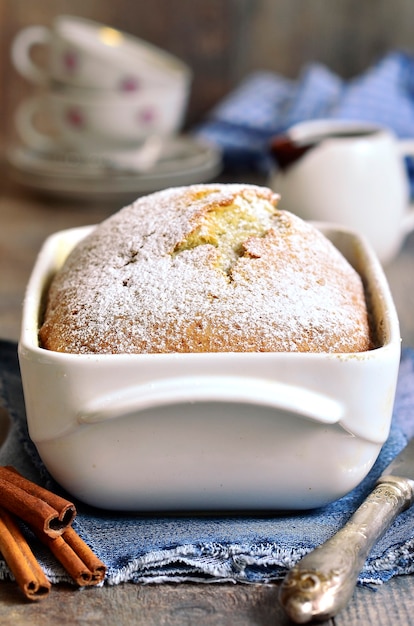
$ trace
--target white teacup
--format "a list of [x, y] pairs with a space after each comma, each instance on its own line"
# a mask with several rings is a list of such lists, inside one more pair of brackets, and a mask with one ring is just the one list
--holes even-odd
[[404, 156], [414, 155], [414, 141], [399, 141], [390, 130], [375, 124], [360, 122], [325, 120], [316, 120], [298, 124], [289, 129], [286, 135], [274, 138], [272, 145], [272, 151], [279, 165], [270, 176], [269, 185], [281, 195], [280, 208], [293, 212], [305, 219], [341, 224], [366, 236], [382, 263], [386, 264], [397, 254], [407, 233], [414, 228], [414, 212], [409, 205], [410, 196], [408, 179], [404, 163]]
[[[11, 51], [12, 60], [16, 69], [26, 78], [36, 84], [47, 84], [53, 80], [70, 86], [128, 91], [138, 91], [146, 84], [178, 82], [183, 84], [187, 90], [193, 74], [188, 65], [169, 53], [140, 39], [99, 23], [78, 17], [62, 15], [56, 18], [51, 28], [41, 25], [30, 26], [20, 31], [13, 40]], [[35, 62], [31, 55], [35, 46], [44, 46], [47, 50], [46, 68]]]
[[179, 89], [166, 89], [162, 86], [154, 86], [138, 93], [121, 94], [114, 92], [99, 92], [71, 89], [60, 91], [47, 90], [44, 94], [34, 96], [22, 102], [16, 111], [15, 120], [17, 130], [23, 143], [33, 149], [42, 151], [73, 150], [84, 153], [128, 149], [138, 146], [149, 137], [157, 136], [162, 137], [170, 136], [179, 131], [183, 122], [188, 96]]

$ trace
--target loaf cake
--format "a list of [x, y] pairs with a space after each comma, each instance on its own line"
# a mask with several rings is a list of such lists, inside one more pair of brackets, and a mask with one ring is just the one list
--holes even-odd
[[361, 278], [329, 240], [316, 227], [277, 207], [279, 196], [267, 188], [244, 184], [200, 184], [163, 190], [141, 198], [106, 219], [75, 247], [52, 281], [46, 297], [44, 315], [39, 334], [41, 347], [54, 351], [85, 354], [90, 353], [253, 352], [360, 352], [372, 348], [366, 302]]

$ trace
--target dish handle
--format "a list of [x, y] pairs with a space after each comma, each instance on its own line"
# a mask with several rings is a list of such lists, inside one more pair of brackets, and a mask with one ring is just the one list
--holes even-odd
[[206, 403], [222, 403], [245, 404], [268, 407], [292, 413], [304, 418], [326, 424], [337, 424], [344, 416], [345, 408], [342, 403], [326, 395], [295, 385], [249, 377], [213, 376], [199, 376], [195, 377], [179, 377], [154, 381], [113, 392], [92, 402], [76, 415], [79, 424], [93, 424], [118, 419], [146, 410], [168, 405]]

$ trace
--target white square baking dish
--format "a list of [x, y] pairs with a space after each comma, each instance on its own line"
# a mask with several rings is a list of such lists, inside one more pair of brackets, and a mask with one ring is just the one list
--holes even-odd
[[25, 297], [19, 355], [29, 432], [47, 469], [57, 481], [75, 497], [94, 506], [111, 509], [143, 511], [170, 510], [271, 510], [304, 509], [324, 505], [348, 493], [367, 475], [389, 433], [400, 358], [400, 338], [398, 318], [382, 267], [365, 240], [354, 233], [324, 224], [316, 224], [360, 273], [365, 285], [373, 326], [378, 336], [378, 348], [366, 352], [346, 354], [308, 353], [231, 353], [83, 355], [52, 352], [39, 347], [38, 332], [44, 295], [52, 276], [73, 246], [93, 227], [85, 227], [58, 232], [46, 240], [33, 269]]

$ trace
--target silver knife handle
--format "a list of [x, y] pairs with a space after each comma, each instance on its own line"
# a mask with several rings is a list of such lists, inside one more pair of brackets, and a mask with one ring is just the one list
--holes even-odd
[[352, 516], [343, 528], [327, 541], [308, 554], [289, 571], [281, 585], [279, 599], [282, 606], [290, 618], [295, 622], [300, 624], [315, 620], [324, 620], [334, 616], [339, 610], [345, 606], [352, 595], [355, 588], [358, 576], [372, 547], [402, 510], [409, 507], [414, 499], [414, 481], [392, 476], [388, 476], [380, 479], [376, 487]]

